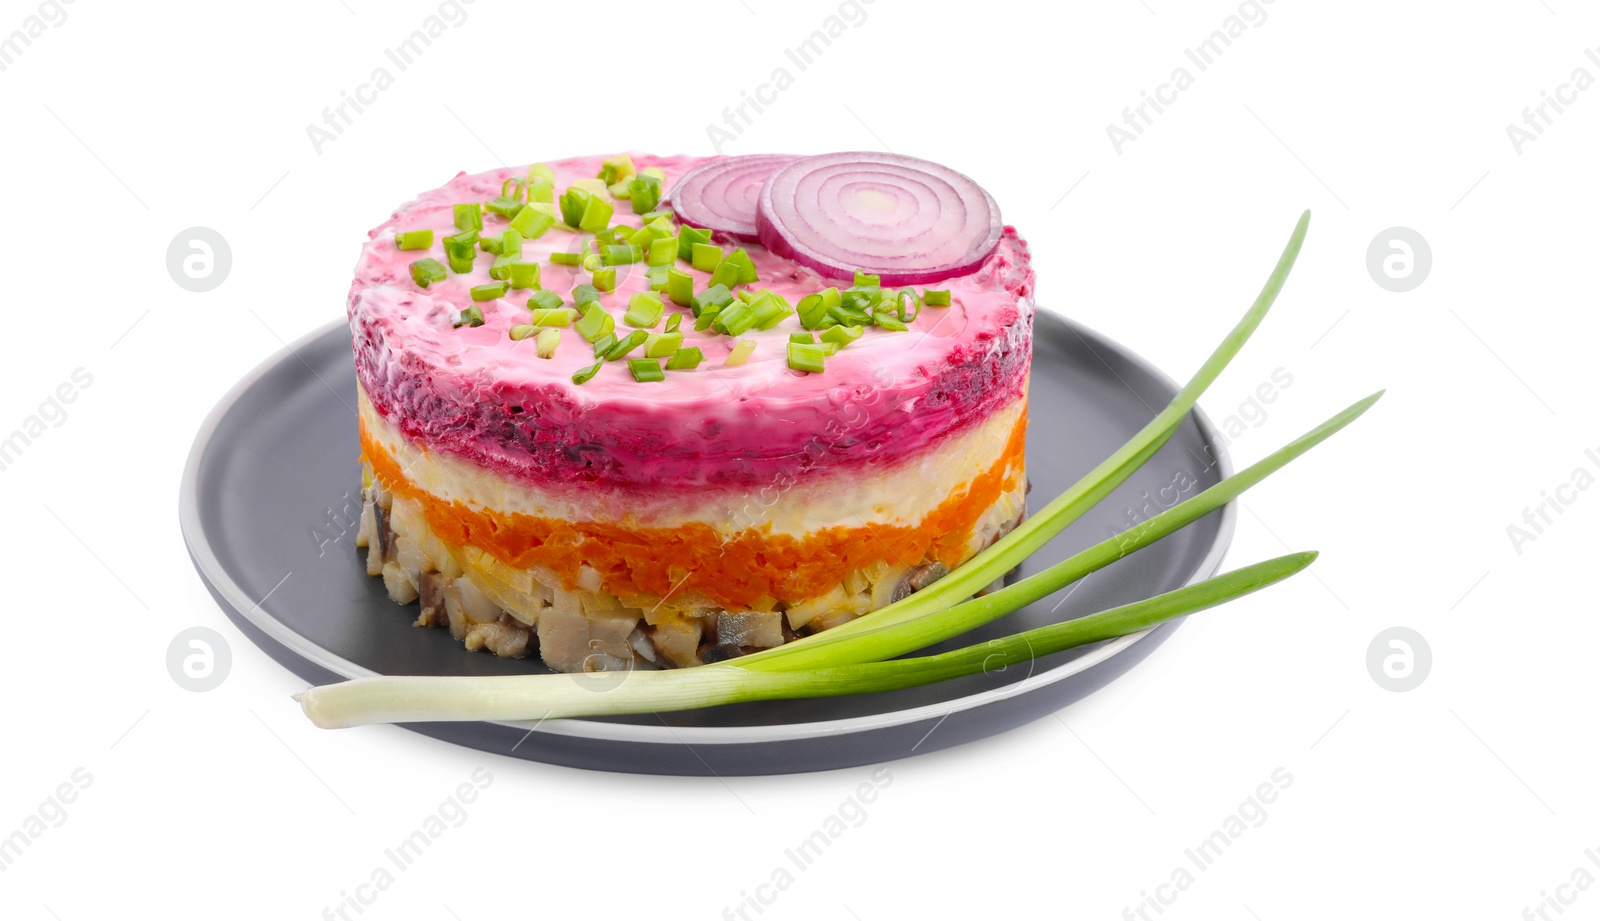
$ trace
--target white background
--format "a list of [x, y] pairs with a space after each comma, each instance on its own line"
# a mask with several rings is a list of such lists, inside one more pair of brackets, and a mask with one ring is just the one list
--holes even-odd
[[[11, 920], [120, 918], [147, 904], [169, 918], [321, 918], [479, 766], [494, 780], [454, 827], [362, 917], [461, 920], [605, 914], [715, 918], [740, 905], [872, 771], [717, 781], [595, 774], [487, 756], [387, 727], [324, 733], [304, 722], [289, 696], [304, 684], [256, 650], [218, 612], [188, 562], [176, 524], [178, 474], [199, 421], [235, 379], [303, 333], [340, 315], [359, 241], [400, 202], [462, 170], [624, 149], [710, 154], [707, 126], [786, 66], [794, 82], [724, 152], [890, 149], [950, 164], [983, 182], [1034, 249], [1040, 301], [1134, 348], [1178, 379], [1186, 377], [1252, 298], [1302, 207], [1315, 212], [1309, 242], [1278, 308], [1202, 404], [1220, 422], [1281, 367], [1294, 379], [1231, 449], [1246, 464], [1373, 389], [1389, 395], [1357, 425], [1246, 497], [1229, 566], [1301, 548], [1324, 552], [1313, 574], [1193, 620], [1125, 679], [1057, 715], [988, 741], [890, 764], [891, 785], [817, 863], [753, 918], [880, 919], [1030, 913], [1113, 919], [1133, 909], [1280, 766], [1294, 782], [1162, 918], [1522, 918], [1600, 848], [1594, 762], [1596, 488], [1517, 552], [1506, 529], [1600, 454], [1594, 404], [1597, 90], [1588, 90], [1519, 154], [1505, 129], [1582, 67], [1599, 78], [1600, 16], [1574, 0], [1464, 4], [1279, 0], [1204, 73], [1183, 56], [1239, 9], [1236, 3], [1116, 0], [1090, 4], [875, 2], [804, 72], [783, 55], [841, 9], [821, 0], [539, 4], [479, 0], [319, 155], [305, 133], [438, 6], [365, 0], [150, 5], [80, 0], [0, 72], [5, 359], [0, 371], [0, 433], [19, 425], [79, 367], [94, 380], [0, 477], [8, 585], [0, 836], [20, 828], [78, 767], [94, 779], [0, 879], [0, 914]], [[233, 644], [233, 672], [217, 691], [190, 694], [167, 676], [167, 643], [193, 625], [215, 627]], [[1432, 244], [1432, 274], [1409, 294], [1383, 291], [1365, 269], [1368, 243], [1391, 226], [1412, 227]], [[232, 274], [210, 294], [181, 291], [164, 267], [168, 242], [198, 224], [231, 241]], [[1417, 690], [1393, 694], [1368, 676], [1367, 645], [1396, 624], [1426, 636], [1434, 668]], [[1195, 82], [1120, 154], [1105, 129], [1182, 65]], [[24, 25], [36, 2], [0, 3], [0, 36]], [[1600, 912], [1600, 889], [1566, 889], [1576, 918]]]

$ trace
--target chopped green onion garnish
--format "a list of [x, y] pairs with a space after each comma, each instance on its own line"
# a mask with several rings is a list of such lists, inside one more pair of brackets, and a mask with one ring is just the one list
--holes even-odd
[[672, 265], [676, 256], [677, 242], [676, 238], [671, 236], [652, 240], [648, 246], [645, 263], [651, 267]]
[[629, 309], [624, 316], [624, 322], [631, 326], [644, 329], [653, 328], [660, 322], [664, 309], [661, 299], [653, 294], [641, 292], [632, 296]]
[[480, 308], [475, 303], [461, 311], [459, 317], [452, 325], [456, 328], [463, 326], [478, 327], [484, 325], [485, 321]]
[[615, 290], [617, 282], [617, 270], [613, 268], [604, 268], [594, 272], [592, 280], [594, 287], [601, 291], [610, 292]]
[[738, 270], [737, 284], [752, 284], [758, 281], [758, 274], [752, 259], [744, 248], [737, 248], [725, 258], [724, 263], [732, 263]]
[[813, 344], [791, 343], [787, 347], [788, 366], [795, 370], [813, 373], [819, 373], [823, 371], [826, 352], [822, 347]]
[[763, 330], [771, 329], [790, 315], [791, 311], [779, 297], [771, 294], [767, 294], [750, 304], [754, 317], [756, 326]]
[[396, 248], [403, 251], [424, 250], [431, 248], [433, 242], [434, 234], [432, 228], [419, 230], [396, 232], [395, 237]]
[[632, 351], [645, 343], [650, 335], [643, 330], [634, 330], [625, 337], [619, 338], [615, 344], [605, 353], [604, 358], [608, 361], [619, 361]]
[[[889, 289], [884, 292], [885, 296], [881, 298], [874, 310], [875, 314], [891, 312], [895, 318], [905, 323], [913, 322], [920, 314], [924, 304], [922, 297], [913, 289]], [[908, 297], [915, 308], [907, 313], [906, 302]]]
[[841, 306], [850, 310], [864, 311], [876, 304], [882, 289], [875, 287], [864, 288], [860, 287], [853, 287], [841, 292]]
[[641, 215], [642, 220], [649, 223], [661, 218], [670, 218], [674, 213], [669, 210], [658, 210], [647, 212]]
[[631, 200], [634, 213], [641, 214], [651, 212], [660, 201], [661, 193], [661, 183], [653, 177], [639, 176], [632, 179], [628, 184], [628, 196]]
[[573, 323], [573, 327], [578, 334], [588, 342], [593, 343], [612, 332], [614, 328], [614, 319], [602, 308], [597, 304], [590, 304], [580, 317]]
[[584, 256], [581, 264], [583, 269], [592, 273], [597, 272], [602, 268], [604, 264], [601, 256], [597, 253], [589, 253]]
[[594, 286], [589, 284], [579, 284], [572, 289], [572, 296], [574, 304], [581, 308], [591, 304], [598, 304], [600, 300], [599, 290]]
[[743, 365], [753, 353], [757, 345], [756, 340], [745, 339], [738, 340], [725, 362], [725, 366], [734, 367]]
[[848, 326], [838, 325], [823, 330], [819, 335], [821, 341], [833, 343], [843, 346], [855, 341], [863, 335], [863, 326]]
[[947, 289], [943, 290], [926, 290], [923, 294], [924, 303], [928, 306], [942, 307], [950, 305], [950, 291]]
[[643, 257], [643, 251], [641, 246], [629, 244], [615, 244], [605, 246], [601, 253], [603, 264], [609, 266], [638, 263]]
[[739, 283], [741, 272], [739, 267], [728, 259], [724, 259], [715, 266], [710, 279], [710, 284], [721, 284], [731, 288]]
[[646, 273], [646, 278], [652, 291], [665, 293], [667, 289], [669, 267], [662, 266], [649, 268]]
[[614, 206], [608, 201], [597, 195], [592, 195], [589, 200], [583, 212], [579, 225], [580, 229], [593, 233], [607, 226], [614, 211]]
[[873, 321], [873, 317], [862, 311], [841, 306], [829, 307], [828, 315], [842, 324], [849, 325], [864, 325], [869, 324]]
[[810, 330], [819, 328], [823, 318], [827, 316], [828, 308], [820, 294], [813, 293], [805, 296], [800, 300], [797, 306], [798, 319], [803, 328]]
[[858, 271], [854, 273], [854, 285], [859, 287], [880, 285], [880, 275], [864, 273]]
[[548, 310], [562, 307], [561, 297], [554, 292], [546, 290], [540, 290], [530, 297], [527, 306], [530, 310], [544, 309]]
[[571, 325], [577, 313], [574, 309], [565, 307], [557, 307], [555, 308], [539, 308], [532, 311], [531, 321], [533, 326], [540, 327], [565, 327]]
[[605, 158], [602, 162], [602, 167], [598, 177], [608, 185], [614, 184], [635, 175], [635, 169], [630, 156], [624, 154], [613, 157]]
[[474, 286], [470, 289], [471, 300], [478, 302], [496, 299], [505, 296], [509, 288], [509, 282], [503, 281], [497, 283]]
[[532, 289], [540, 287], [540, 267], [538, 263], [516, 261], [509, 264], [507, 277], [513, 290]]
[[593, 343], [593, 356], [597, 359], [604, 359], [607, 353], [618, 341], [616, 336], [609, 332], [603, 335]]
[[470, 272], [477, 254], [478, 232], [474, 230], [467, 230], [444, 238], [444, 246], [448, 261], [452, 270], [459, 274]]
[[[678, 306], [690, 307], [694, 300], [694, 278], [687, 273], [672, 267], [667, 273], [667, 282], [666, 289], [669, 299]], [[700, 312], [696, 310], [697, 317]]]
[[687, 348], [679, 348], [669, 359], [666, 366], [668, 370], [691, 370], [704, 360], [704, 355], [699, 347], [689, 347]]
[[603, 197], [575, 184], [560, 197], [559, 204], [564, 223], [571, 227], [591, 233], [597, 233], [607, 227], [614, 212], [614, 206]]
[[553, 168], [546, 164], [540, 163], [530, 164], [528, 171], [528, 178], [533, 181], [535, 177], [547, 182], [553, 182], [555, 177]]
[[750, 305], [740, 302], [734, 302], [723, 308], [717, 315], [713, 326], [718, 332], [733, 336], [739, 336], [756, 326], [757, 320], [755, 312]]
[[644, 341], [644, 355], [649, 358], [658, 358], [671, 357], [681, 346], [684, 338], [682, 333], [670, 333], [664, 334], [650, 333]]
[[577, 385], [582, 385], [595, 376], [602, 366], [603, 361], [597, 361], [596, 363], [588, 367], [575, 372], [572, 376], [573, 383]]
[[894, 331], [908, 331], [909, 327], [891, 314], [887, 313], [879, 313], [874, 315], [873, 319], [878, 327]]
[[484, 209], [503, 217], [510, 218], [526, 205], [520, 197], [511, 197], [503, 194], [499, 197], [484, 204]]
[[691, 297], [690, 307], [697, 317], [708, 307], [723, 308], [734, 302], [734, 297], [726, 287], [721, 285], [714, 285]]
[[537, 354], [541, 358], [547, 359], [552, 358], [556, 349], [560, 345], [561, 335], [559, 329], [545, 328], [539, 331], [536, 341]]
[[697, 331], [705, 331], [712, 328], [715, 323], [720, 312], [721, 308], [712, 306], [703, 311], [696, 319], [693, 328]]
[[509, 331], [509, 338], [515, 341], [520, 341], [537, 335], [539, 331], [538, 327], [534, 325], [513, 325]]
[[576, 266], [581, 264], [584, 254], [575, 252], [562, 252], [559, 251], [550, 253], [550, 263], [556, 264]]
[[723, 252], [720, 246], [707, 243], [693, 243], [691, 263], [695, 269], [708, 272], [713, 271], [723, 258]]
[[683, 314], [673, 313], [668, 317], [664, 332], [673, 333], [677, 331], [683, 318]]
[[816, 341], [813, 335], [808, 332], [796, 332], [789, 335], [789, 342], [793, 343], [814, 344]]
[[498, 255], [512, 255], [520, 259], [522, 249], [523, 239], [521, 233], [513, 229], [508, 229], [500, 234], [482, 238], [481, 245], [485, 251]]
[[476, 201], [467, 203], [458, 203], [453, 205], [454, 225], [460, 230], [481, 230], [483, 226], [482, 219], [482, 205]]
[[575, 229], [579, 227], [586, 207], [590, 197], [588, 193], [578, 189], [569, 187], [557, 200], [563, 223], [570, 227]]
[[828, 308], [832, 308], [838, 306], [842, 303], [842, 294], [839, 288], [834, 286], [830, 286], [823, 289], [818, 293], [823, 299], [824, 305]]
[[527, 239], [536, 239], [543, 235], [555, 222], [554, 218], [548, 214], [536, 209], [529, 205], [517, 212], [508, 225], [509, 229], [514, 230]]
[[711, 237], [710, 231], [685, 225], [679, 227], [678, 241], [678, 258], [692, 261], [693, 255], [693, 247], [697, 244], [708, 244]]
[[658, 359], [631, 359], [628, 363], [630, 372], [637, 382], [658, 382], [666, 380]]
[[519, 256], [507, 254], [496, 257], [491, 266], [489, 273], [490, 279], [501, 280], [509, 280], [510, 270], [511, 265], [519, 260]]
[[436, 260], [430, 257], [415, 261], [410, 264], [410, 271], [413, 281], [420, 287], [427, 288], [434, 282], [446, 280], [447, 274], [444, 266]]

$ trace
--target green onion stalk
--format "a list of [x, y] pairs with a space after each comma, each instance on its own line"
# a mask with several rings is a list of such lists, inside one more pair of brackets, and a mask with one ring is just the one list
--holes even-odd
[[855, 636], [950, 608], [951, 600], [969, 597], [1001, 577], [1023, 559], [1031, 555], [1126, 480], [1164, 446], [1204, 392], [1242, 348], [1276, 300], [1301, 249], [1309, 225], [1310, 211], [1303, 212], [1280, 258], [1252, 306], [1164, 410], [1120, 448], [1042, 509], [994, 544], [928, 588], [870, 614], [811, 637], [742, 658], [741, 664], [752, 665], [765, 659], [803, 654], [803, 650], [823, 641]]
[[1281, 257], [1251, 308], [1167, 407], [1125, 445], [1011, 533], [934, 584], [885, 608], [813, 636], [726, 662], [679, 670], [488, 677], [401, 676], [364, 678], [310, 689], [297, 697], [306, 715], [318, 726], [336, 728], [370, 723], [452, 720], [536, 720], [689, 709], [737, 702], [866, 693], [918, 686], [1028, 661], [1073, 647], [1125, 635], [1232, 600], [1294, 575], [1315, 560], [1315, 553], [1297, 553], [1250, 566], [1130, 605], [936, 655], [896, 658], [969, 631], [1046, 596], [1210, 514], [1354, 421], [1381, 397], [1381, 391], [1354, 404], [1262, 460], [1168, 510], [1041, 571], [981, 597], [971, 597], [1028, 557], [1128, 478], [1167, 442], [1198, 400], [1258, 326], [1280, 292], [1304, 241], [1310, 212], [1301, 217]]
[[364, 678], [311, 689], [297, 697], [306, 715], [321, 728], [344, 728], [371, 723], [473, 720], [536, 720], [669, 711], [760, 700], [825, 697], [908, 688], [1004, 668], [1077, 646], [1132, 633], [1176, 617], [1216, 606], [1283, 580], [1310, 565], [1316, 553], [1289, 554], [1154, 597], [1095, 614], [936, 655], [892, 661], [837, 665], [802, 671], [755, 671], [724, 663], [679, 670], [507, 676], [421, 676]]

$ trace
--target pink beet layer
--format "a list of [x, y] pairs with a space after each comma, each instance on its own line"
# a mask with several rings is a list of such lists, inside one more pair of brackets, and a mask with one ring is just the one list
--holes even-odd
[[[452, 329], [452, 319], [471, 302], [468, 288], [487, 283], [491, 255], [480, 255], [473, 271], [420, 289], [410, 278], [408, 263], [428, 255], [445, 263], [441, 237], [454, 232], [452, 204], [493, 199], [513, 170], [499, 170], [473, 176], [463, 175], [407, 204], [371, 233], [358, 261], [348, 304], [358, 379], [380, 415], [419, 446], [471, 462], [500, 476], [547, 488], [647, 490], [688, 487], [751, 490], [808, 470], [848, 472], [898, 464], [937, 447], [1024, 393], [1030, 363], [1033, 273], [1026, 244], [1008, 226], [997, 250], [972, 274], [936, 285], [951, 292], [952, 307], [924, 309], [908, 333], [869, 328], [862, 338], [828, 359], [824, 373], [808, 374], [787, 368], [785, 342], [800, 326], [793, 320], [742, 337], [758, 340], [756, 351], [744, 366], [725, 367], [734, 339], [692, 329], [692, 315], [683, 320], [684, 346], [699, 346], [708, 360], [692, 371], [669, 371], [663, 383], [638, 383], [623, 362], [608, 363], [585, 385], [572, 384], [571, 374], [594, 363], [591, 347], [567, 328], [553, 359], [538, 359], [533, 340], [512, 341], [509, 327], [529, 322], [526, 290], [479, 304], [486, 324]], [[589, 272], [548, 263], [551, 251], [577, 251], [583, 238], [558, 226], [524, 245], [524, 260], [542, 263], [542, 285], [570, 304], [572, 287], [589, 280]], [[834, 283], [750, 243], [762, 287], [791, 301]], [[619, 334], [631, 294], [648, 290], [645, 265], [618, 266], [619, 284], [601, 300], [616, 317]], [[573, 180], [597, 175], [602, 157], [553, 162], [558, 193]], [[635, 166], [663, 169], [667, 188], [700, 158], [633, 156]], [[433, 228], [436, 242], [429, 251], [399, 251], [393, 232]], [[640, 224], [624, 200], [611, 223]], [[484, 234], [499, 233], [507, 221], [486, 212]], [[710, 277], [679, 262], [703, 290]]]

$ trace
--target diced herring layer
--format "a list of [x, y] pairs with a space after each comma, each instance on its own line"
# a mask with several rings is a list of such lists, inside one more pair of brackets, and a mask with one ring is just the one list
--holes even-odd
[[[950, 569], [943, 562], [925, 560], [914, 568], [882, 562], [849, 573], [824, 595], [801, 601], [780, 599], [768, 609], [738, 610], [691, 605], [679, 594], [627, 603], [602, 589], [597, 571], [584, 569], [576, 587], [568, 586], [548, 568], [513, 569], [473, 546], [448, 546], [429, 527], [423, 501], [393, 494], [380, 485], [369, 465], [357, 546], [366, 548], [367, 573], [382, 577], [390, 598], [401, 604], [419, 603], [417, 626], [445, 627], [470, 650], [486, 649], [502, 657], [523, 657], [537, 649], [547, 665], [558, 671], [606, 671], [636, 668], [685, 667], [737, 656], [836, 626], [889, 604], [942, 578]], [[975, 528], [966, 555], [972, 555], [1013, 528], [1022, 515], [1021, 498], [1007, 495], [990, 508]]]

